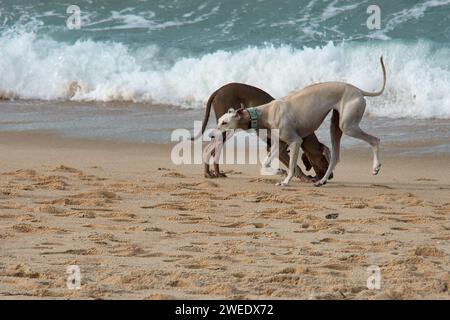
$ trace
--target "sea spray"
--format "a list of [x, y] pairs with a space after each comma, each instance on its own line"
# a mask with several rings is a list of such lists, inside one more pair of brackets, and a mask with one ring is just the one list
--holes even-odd
[[180, 57], [172, 62], [166, 60], [163, 53], [154, 45], [148, 46], [145, 55], [142, 48], [138, 50], [129, 48], [124, 43], [79, 40], [74, 43], [61, 43], [46, 37], [40, 38], [29, 31], [14, 35], [10, 34], [0, 37], [0, 50], [3, 56], [0, 62], [0, 91], [3, 95], [23, 99], [94, 101], [120, 101], [151, 102], [175, 105], [184, 108], [202, 108], [211, 93], [220, 86], [229, 82], [244, 82], [260, 87], [277, 97], [281, 97], [312, 83], [328, 81], [346, 81], [366, 90], [377, 90], [381, 84], [382, 75], [378, 59], [380, 55], [384, 55], [388, 73], [387, 87], [383, 96], [369, 100], [368, 110], [372, 115], [389, 117], [436, 118], [450, 118], [450, 67], [447, 60], [450, 50], [445, 48], [435, 48], [433, 44], [425, 41], [410, 43], [392, 41], [386, 42], [328, 44], [324, 46], [296, 48], [288, 45], [274, 46], [269, 44], [232, 51], [220, 50], [197, 57]]

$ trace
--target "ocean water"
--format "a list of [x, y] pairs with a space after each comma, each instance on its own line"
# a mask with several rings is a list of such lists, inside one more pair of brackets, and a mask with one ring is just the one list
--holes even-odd
[[[108, 115], [103, 103], [113, 103], [113, 110], [122, 107], [130, 111], [130, 104], [139, 104], [138, 110], [167, 113], [167, 117], [184, 112], [194, 112], [201, 119], [206, 100], [215, 89], [228, 82], [243, 82], [259, 86], [274, 96], [280, 97], [315, 82], [338, 80], [349, 82], [365, 90], [375, 90], [380, 87], [382, 79], [378, 56], [384, 56], [388, 74], [387, 89], [381, 97], [368, 98], [367, 114], [377, 119], [395, 119], [404, 125], [437, 121], [441, 124], [450, 118], [450, 0], [413, 0], [377, 1], [381, 15], [381, 29], [369, 30], [366, 24], [369, 14], [367, 10], [372, 1], [303, 0], [259, 1], [218, 0], [138, 1], [95, 0], [77, 1], [81, 19], [80, 29], [70, 29], [66, 26], [68, 1], [49, 1], [1, 0], [0, 5], [0, 97], [14, 102], [2, 102], [0, 114], [4, 120], [0, 120], [0, 127], [6, 130], [20, 127], [21, 123], [11, 127], [11, 119], [20, 119], [24, 111], [62, 104], [66, 114], [72, 104], [83, 115], [104, 113]], [[36, 127], [35, 111], [30, 111], [27, 116], [29, 127], [22, 123], [23, 130]], [[158, 125], [149, 119], [150, 131]], [[16, 101], [26, 101], [26, 107]], [[392, 136], [399, 136], [393, 128]], [[48, 128], [54, 128], [54, 124], [48, 123]]]

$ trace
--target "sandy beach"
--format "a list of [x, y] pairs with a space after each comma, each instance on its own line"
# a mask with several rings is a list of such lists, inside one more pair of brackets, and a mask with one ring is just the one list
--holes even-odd
[[[59, 299], [217, 299], [449, 299], [450, 273], [450, 155], [399, 155], [382, 146], [382, 173], [374, 178], [370, 173], [371, 159], [370, 151], [344, 150], [332, 181], [320, 188], [294, 180], [290, 187], [281, 188], [274, 185], [281, 177], [260, 177], [258, 165], [223, 166], [229, 177], [225, 179], [205, 180], [200, 165], [173, 165], [170, 161], [171, 145], [118, 143], [90, 140], [65, 139], [43, 133], [0, 133], [0, 299], [30, 298]], [[67, 265], [79, 265], [82, 278], [81, 290], [71, 290], [66, 287]], [[367, 267], [377, 265], [381, 272], [381, 289], [367, 289]]]
[[[182, 312], [167, 309], [171, 316], [194, 315], [184, 312], [185, 299], [199, 305], [206, 299], [245, 300], [450, 300], [450, 0], [399, 1], [313, 0], [259, 1], [77, 1], [1, 1], [0, 10], [0, 300], [40, 299], [178, 300], [172, 303], [184, 306]], [[254, 132], [236, 134], [222, 154], [228, 164], [219, 166], [227, 178], [205, 179], [200, 142], [194, 144], [192, 158], [196, 164], [177, 164], [172, 154], [187, 159], [178, 152], [202, 130], [205, 145], [214, 126], [281, 130], [278, 136], [290, 144], [314, 133], [322, 144], [331, 147], [330, 126], [337, 137], [334, 111], [338, 111], [341, 132], [340, 159], [331, 179], [321, 188], [294, 178], [287, 187], [275, 186], [285, 178], [280, 175], [261, 175], [260, 164], [266, 150]], [[326, 148], [309, 140], [310, 161], [319, 172], [328, 166], [317, 158], [327, 154]], [[378, 170], [376, 146], [380, 140], [381, 174], [371, 175]], [[296, 301], [289, 301], [295, 312], [302, 309]], [[287, 309], [278, 309], [272, 314], [282, 317]], [[150, 306], [152, 316], [162, 308]], [[239, 109], [253, 107], [247, 115]], [[228, 153], [233, 142], [237, 148]], [[295, 143], [291, 155], [295, 159]]]

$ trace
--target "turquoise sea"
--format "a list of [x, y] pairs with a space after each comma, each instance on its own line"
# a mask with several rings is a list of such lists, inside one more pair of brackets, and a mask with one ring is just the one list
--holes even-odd
[[[450, 118], [450, 0], [345, 1], [329, 0], [239, 1], [235, 0], [123, 1], [96, 0], [71, 2], [63, 1], [45, 1], [1, 0], [0, 5], [0, 96], [5, 99], [0, 104], [0, 130], [52, 130], [69, 134], [144, 141], [168, 141], [170, 131], [177, 126], [192, 128], [192, 119], [201, 119], [206, 100], [215, 89], [228, 82], [243, 82], [259, 86], [277, 98], [315, 82], [335, 80], [349, 82], [367, 90], [376, 90], [380, 85], [382, 76], [378, 60], [380, 55], [384, 55], [388, 73], [388, 83], [384, 96], [368, 99], [367, 116], [377, 120], [368, 122], [385, 125], [389, 121], [396, 124], [384, 129], [387, 139], [401, 137], [402, 133], [411, 131], [419, 137], [438, 136], [448, 142], [448, 122]], [[380, 11], [380, 30], [367, 28], [368, 6], [377, 4]], [[69, 29], [66, 22], [71, 16], [66, 9], [75, 3], [80, 9], [80, 29]], [[415, 128], [427, 127], [426, 132], [417, 133]], [[445, 143], [437, 147], [447, 151], [449, 145]], [[109, 117], [117, 111], [124, 117]], [[407, 128], [400, 132], [396, 131], [398, 127]]]

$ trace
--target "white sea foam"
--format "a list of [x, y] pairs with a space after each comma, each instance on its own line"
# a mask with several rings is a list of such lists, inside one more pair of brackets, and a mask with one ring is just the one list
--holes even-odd
[[180, 57], [170, 64], [164, 57], [165, 53], [153, 45], [133, 51], [123, 44], [111, 42], [78, 41], [73, 44], [63, 43], [47, 38], [37, 38], [33, 32], [3, 33], [0, 39], [0, 96], [27, 99], [94, 101], [120, 101], [155, 102], [193, 108], [202, 108], [212, 92], [220, 86], [229, 82], [244, 82], [260, 87], [277, 97], [285, 96], [290, 92], [315, 82], [330, 81], [347, 81], [365, 90], [378, 90], [382, 81], [382, 74], [378, 59], [380, 55], [384, 55], [388, 73], [388, 81], [385, 93], [380, 97], [368, 99], [368, 111], [375, 116], [423, 118], [450, 118], [450, 81], [449, 48], [437, 49], [430, 43], [422, 42], [411, 44], [392, 42], [356, 43], [335, 45], [331, 43], [323, 47], [298, 49], [288, 46], [274, 47], [270, 45], [263, 47], [251, 47], [232, 52], [218, 51], [198, 57]]
[[360, 3], [351, 4], [342, 6], [340, 7], [336, 7], [336, 4], [338, 4], [338, 0], [335, 0], [327, 6], [324, 11], [320, 17], [322, 21], [332, 18], [341, 13], [344, 12], [356, 9], [360, 4]]

